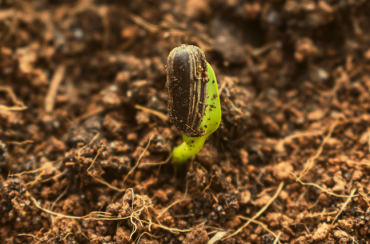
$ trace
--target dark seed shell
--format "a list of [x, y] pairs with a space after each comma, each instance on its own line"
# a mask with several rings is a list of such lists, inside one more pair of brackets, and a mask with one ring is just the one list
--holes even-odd
[[208, 80], [207, 71], [207, 62], [204, 54], [202, 50], [196, 46], [186, 45], [183, 44], [170, 52], [167, 62], [167, 77], [166, 86], [168, 98], [168, 104], [170, 120], [180, 131], [188, 136], [198, 135], [198, 128], [201, 123], [205, 109], [207, 94], [207, 84]]

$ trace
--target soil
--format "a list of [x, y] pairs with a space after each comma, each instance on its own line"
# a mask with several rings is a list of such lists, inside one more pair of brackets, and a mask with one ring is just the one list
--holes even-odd
[[[200, 0], [172, 1], [138, 0], [132, 1], [2, 0], [0, 7], [0, 243], [146, 243], [241, 244], [370, 243], [370, 27], [370, 2], [365, 0], [267, 0], [261, 1], [231, 0]], [[165, 88], [165, 67], [167, 56], [173, 48], [183, 43], [200, 46], [217, 75], [222, 108], [222, 122], [219, 129], [209, 137], [202, 151], [183, 167], [175, 167], [170, 160], [171, 150], [182, 141], [181, 135], [169, 121]]]

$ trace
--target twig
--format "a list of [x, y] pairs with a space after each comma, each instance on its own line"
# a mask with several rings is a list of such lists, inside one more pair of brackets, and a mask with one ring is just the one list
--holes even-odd
[[206, 187], [202, 192], [202, 193], [206, 193], [204, 192], [211, 186], [212, 180], [215, 176], [216, 175], [213, 175], [210, 180], [208, 185]]
[[26, 183], [25, 185], [28, 186], [29, 184], [31, 189], [35, 183], [41, 178], [41, 176], [45, 174], [45, 170], [43, 170], [35, 179], [34, 181]]
[[14, 174], [10, 174], [9, 177], [15, 177], [13, 176], [17, 177], [21, 176], [25, 174], [30, 174], [42, 171], [44, 170], [41, 168], [39, 168], [34, 170], [28, 171], [24, 171], [20, 173]]
[[8, 141], [7, 144], [12, 144], [21, 146], [25, 144], [34, 143], [34, 141], [30, 140], [26, 140], [22, 142], [12, 141]]
[[16, 236], [26, 236], [31, 237], [35, 239], [36, 237], [36, 236], [31, 234], [25, 233], [21, 233]]
[[225, 89], [227, 83], [228, 85], [229, 81], [230, 78], [229, 77], [225, 77], [223, 82], [222, 82], [221, 86], [219, 90], [219, 96], [221, 96], [224, 89]]
[[250, 54], [255, 57], [259, 56], [271, 49], [274, 48], [281, 48], [282, 44], [280, 41], [274, 41], [276, 42], [271, 42], [266, 44], [263, 46], [258, 48], [254, 48], [248, 44], [246, 46], [247, 49]]
[[172, 207], [178, 203], [185, 201], [187, 201], [191, 200], [190, 198], [186, 198], [184, 199], [178, 200], [174, 202], [168, 206], [163, 210], [161, 211], [157, 217], [158, 218], [160, 217]]
[[69, 187], [69, 184], [64, 191], [62, 193], [54, 202], [52, 205], [51, 209], [52, 211], [55, 205], [63, 196], [67, 191]]
[[[192, 229], [181, 229], [168, 227], [161, 224], [152, 223], [152, 225], [169, 231], [172, 233], [180, 232], [183, 233], [190, 232], [194, 229], [190, 228]], [[144, 220], [141, 221], [144, 223], [148, 224], [150, 223]]]
[[[213, 243], [217, 242], [223, 238], [227, 233], [226, 231], [216, 231], [218, 230], [214, 231], [214, 233], [216, 233], [208, 242], [207, 244], [215, 244]], [[213, 233], [211, 232], [207, 233], [209, 234]]]
[[280, 193], [284, 185], [284, 182], [281, 182], [278, 187], [276, 192], [272, 198], [266, 204], [260, 211], [258, 211], [256, 215], [255, 215], [245, 223], [245, 224], [232, 234], [229, 235], [222, 240], [224, 240], [236, 235], [240, 232], [254, 220], [260, 216], [269, 206], [278, 196]]
[[141, 237], [145, 234], [146, 234], [152, 237], [157, 239], [163, 237], [161, 236], [156, 236], [151, 234], [147, 232], [143, 232], [137, 239], [135, 242], [137, 244], [140, 242]]
[[303, 137], [316, 136], [322, 135], [325, 132], [322, 130], [318, 130], [316, 131], [312, 131], [298, 132], [288, 136], [282, 139], [278, 142], [276, 147], [281, 148], [282, 148], [285, 142], [292, 139], [303, 138]]
[[160, 29], [160, 27], [152, 24], [148, 22], [142, 18], [132, 13], [129, 13], [129, 16], [132, 21], [143, 28], [150, 32], [152, 32], [154, 33], [159, 31]]
[[360, 244], [353, 238], [355, 237], [350, 236], [350, 238], [351, 238], [353, 242], [352, 243]]
[[330, 212], [326, 212], [328, 213], [323, 212], [319, 213], [314, 213], [303, 217], [306, 218], [310, 218], [321, 217], [333, 215], [338, 213], [338, 211], [334, 211]]
[[12, 101], [15, 105], [16, 106], [11, 106], [1, 105], [0, 103], [0, 110], [15, 111], [22, 111], [28, 108], [20, 101], [16, 98], [16, 96], [11, 87], [8, 87], [0, 86], [0, 91], [3, 91], [8, 93]]
[[65, 241], [67, 237], [67, 236], [73, 234], [70, 232], [68, 232], [64, 238], [61, 240], [64, 240]]
[[350, 195], [346, 201], [342, 206], [339, 212], [335, 217], [332, 223], [332, 226], [336, 220], [342, 212], [346, 206], [347, 206], [350, 201], [354, 196], [354, 195], [357, 190], [356, 188], [352, 190], [350, 194]]
[[280, 243], [279, 239], [281, 235], [281, 233], [280, 231], [277, 237], [276, 235], [275, 241], [272, 243], [275, 244]]
[[167, 159], [165, 161], [156, 163], [146, 163], [140, 164], [140, 168], [146, 166], [158, 166], [166, 164], [170, 161], [172, 154], [172, 152]]
[[100, 113], [104, 111], [104, 107], [97, 107], [97, 108], [82, 115], [74, 119], [75, 122], [78, 122], [92, 116]]
[[53, 176], [49, 178], [47, 178], [43, 180], [39, 181], [43, 183], [44, 183], [54, 179], [55, 180], [60, 177], [66, 174], [68, 170], [66, 168], [64, 171], [59, 174]]
[[158, 117], [164, 121], [166, 122], [168, 121], [168, 117], [162, 113], [151, 109], [149, 108], [144, 107], [140, 105], [137, 104], [136, 103], [135, 108], [143, 111], [154, 115]]
[[14, 112], [26, 110], [28, 108], [25, 106], [22, 107], [18, 106], [11, 106], [11, 107], [3, 105], [0, 105], [0, 110], [14, 111]]
[[18, 100], [12, 88], [7, 86], [0, 86], [0, 91], [2, 91], [7, 92], [11, 99], [14, 104], [19, 105], [23, 105], [23, 103]]
[[97, 132], [94, 136], [90, 141], [89, 143], [78, 149], [78, 158], [80, 158], [82, 150], [86, 148], [86, 147], [90, 145], [99, 137], [100, 133], [101, 132]]
[[124, 183], [130, 174], [137, 168], [139, 164], [141, 159], [147, 150], [150, 144], [153, 137], [153, 134], [152, 134], [146, 147], [139, 157], [136, 164], [128, 173], [123, 180], [122, 183]]
[[45, 112], [49, 113], [53, 111], [55, 102], [55, 97], [60, 84], [61, 83], [63, 79], [65, 74], [66, 68], [64, 65], [60, 65], [56, 70], [53, 76], [50, 84], [49, 89], [45, 98]]
[[352, 164], [357, 165], [361, 165], [370, 166], [370, 164], [367, 162], [356, 162], [352, 160], [346, 160], [345, 163], [349, 165], [354, 165]]

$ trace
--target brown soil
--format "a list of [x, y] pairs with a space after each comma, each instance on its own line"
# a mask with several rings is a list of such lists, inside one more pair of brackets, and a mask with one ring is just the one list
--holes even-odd
[[[370, 237], [370, 22], [370, 2], [365, 0], [267, 0], [263, 1], [231, 0], [195, 0], [161, 1], [149, 0], [119, 1], [2, 0], [0, 4], [0, 235], [1, 243], [184, 243], [205, 244], [219, 243], [238, 244], [369, 243]], [[203, 49], [218, 78], [222, 109], [222, 124], [194, 159], [181, 168], [175, 168], [169, 159], [172, 149], [181, 142], [181, 134], [169, 123], [165, 91], [165, 63], [170, 50], [183, 43], [196, 45]]]

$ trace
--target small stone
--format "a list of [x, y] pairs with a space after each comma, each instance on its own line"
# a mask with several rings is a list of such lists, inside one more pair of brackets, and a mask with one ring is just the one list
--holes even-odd
[[270, 201], [271, 197], [268, 195], [266, 194], [257, 199], [254, 203], [256, 206], [260, 208], [264, 206]]
[[267, 59], [269, 63], [269, 64], [274, 65], [278, 65], [282, 63], [284, 57], [283, 56], [283, 52], [279, 49], [272, 49], [269, 53]]
[[322, 1], [319, 1], [318, 6], [321, 10], [327, 13], [331, 13], [333, 12], [333, 8], [324, 0], [320, 0]]
[[361, 180], [363, 175], [363, 172], [360, 170], [355, 170], [352, 176], [352, 180], [355, 180], [353, 181], [357, 180]]
[[352, 232], [353, 230], [352, 228], [353, 224], [348, 221], [344, 219], [345, 220], [338, 220], [338, 226], [342, 229], [343, 229], [348, 232]]
[[251, 193], [247, 190], [244, 191], [239, 194], [239, 203], [242, 204], [246, 204], [250, 201]]
[[307, 116], [307, 120], [311, 121], [315, 121], [319, 120], [323, 118], [325, 114], [322, 110], [318, 109], [319, 110], [316, 110], [312, 112], [310, 112]]
[[279, 195], [279, 198], [283, 201], [284, 201], [288, 200], [289, 196], [289, 195], [286, 191], [282, 190]]
[[207, 244], [209, 240], [209, 238], [205, 226], [198, 226], [197, 228], [192, 230], [193, 231], [187, 234], [185, 240], [181, 243], [186, 244]]
[[334, 236], [337, 238], [349, 237], [349, 236], [345, 231], [341, 230], [338, 230], [334, 231]]
[[167, 202], [168, 200], [167, 194], [161, 189], [157, 190], [154, 194], [154, 197], [158, 198], [161, 202]]
[[319, 200], [320, 204], [327, 207], [328, 206], [330, 205], [330, 202], [326, 194], [325, 193], [321, 193], [318, 200]]
[[241, 149], [240, 152], [240, 158], [243, 165], [246, 166], [248, 163], [249, 162], [248, 157], [248, 153], [245, 149]]
[[138, 137], [137, 133], [131, 132], [133, 133], [128, 133], [127, 136], [127, 140], [132, 141], [137, 141], [138, 139]]
[[136, 116], [136, 120], [139, 125], [141, 125], [148, 124], [150, 121], [150, 119], [147, 113], [142, 111], [138, 111], [140, 112], [137, 112]]
[[325, 223], [322, 223], [316, 231], [313, 236], [313, 240], [316, 241], [320, 241], [325, 239], [327, 235], [331, 228], [331, 226]]
[[201, 150], [196, 156], [199, 161], [204, 165], [210, 167], [215, 164], [219, 161], [219, 156], [218, 152], [216, 148], [210, 144], [205, 144]]
[[364, 58], [369, 61], [370, 59], [370, 49], [368, 49], [364, 54]]
[[280, 163], [274, 167], [274, 173], [273, 171], [274, 176], [280, 180], [285, 180], [289, 178], [290, 176], [290, 172], [294, 171], [293, 170], [293, 168], [291, 164], [287, 162], [284, 162]]

